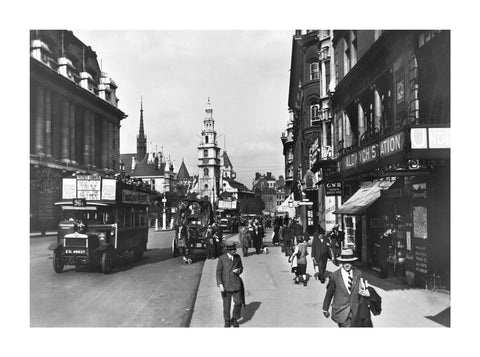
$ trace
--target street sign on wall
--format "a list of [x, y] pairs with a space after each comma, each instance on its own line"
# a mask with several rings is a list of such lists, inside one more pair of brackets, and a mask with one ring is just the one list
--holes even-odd
[[340, 181], [332, 181], [334, 182], [329, 182], [325, 183], [325, 195], [328, 196], [341, 196], [342, 194], [342, 182]]

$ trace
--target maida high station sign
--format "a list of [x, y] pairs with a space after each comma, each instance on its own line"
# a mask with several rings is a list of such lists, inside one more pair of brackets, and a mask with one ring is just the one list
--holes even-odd
[[379, 167], [383, 167], [407, 160], [419, 160], [450, 159], [450, 128], [445, 126], [420, 125], [407, 127], [364, 145], [356, 150], [345, 153], [339, 157], [339, 166], [342, 177], [347, 177], [369, 171]]

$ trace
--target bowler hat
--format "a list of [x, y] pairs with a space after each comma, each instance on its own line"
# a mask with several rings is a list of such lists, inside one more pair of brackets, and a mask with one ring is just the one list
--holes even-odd
[[236, 249], [236, 245], [235, 242], [230, 241], [226, 241], [225, 244], [225, 249], [230, 250], [234, 250]]
[[343, 262], [351, 262], [357, 260], [358, 258], [354, 256], [354, 254], [352, 250], [350, 249], [344, 249], [341, 251], [341, 255], [337, 258], [338, 261]]
[[338, 225], [337, 223], [333, 225], [333, 228], [339, 228], [339, 223]]

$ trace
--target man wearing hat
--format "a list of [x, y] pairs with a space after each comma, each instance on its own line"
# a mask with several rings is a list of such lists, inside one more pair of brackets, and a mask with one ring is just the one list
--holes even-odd
[[327, 319], [330, 315], [329, 310], [333, 298], [332, 311], [332, 320], [336, 322], [339, 327], [354, 327], [353, 321], [355, 321], [359, 306], [359, 300], [360, 296], [369, 296], [369, 293], [363, 281], [361, 271], [353, 269], [352, 262], [358, 259], [353, 253], [352, 249], [343, 249], [338, 259], [342, 267], [330, 275], [326, 293], [323, 304], [323, 314]]
[[339, 265], [337, 263], [337, 258], [341, 251], [342, 247], [342, 243], [344, 242], [345, 234], [344, 232], [339, 230], [339, 224], [334, 224], [332, 231], [330, 231], [327, 235], [331, 243], [332, 249], [332, 260], [335, 264]]
[[[220, 256], [217, 263], [216, 274], [217, 285], [219, 288], [222, 295], [223, 303], [223, 312], [225, 324], [225, 327], [229, 327], [233, 324], [233, 327], [239, 327], [237, 319], [239, 319], [242, 305], [245, 305], [244, 298], [244, 289], [243, 282], [239, 275], [243, 272], [243, 266], [240, 256], [236, 252], [236, 246], [234, 242], [228, 241], [225, 244], [226, 253]], [[232, 316], [230, 312], [232, 297], [233, 297], [234, 306]]]

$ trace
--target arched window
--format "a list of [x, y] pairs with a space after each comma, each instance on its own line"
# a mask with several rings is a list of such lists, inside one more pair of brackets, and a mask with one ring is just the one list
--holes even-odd
[[319, 63], [317, 62], [312, 62], [314, 63], [310, 63], [310, 78], [308, 79], [312, 80], [319, 79]]
[[204, 157], [208, 157], [208, 151], [206, 148], [203, 152]]
[[209, 176], [209, 169], [208, 168], [204, 168], [204, 176], [207, 177]]
[[209, 141], [209, 137], [207, 136], [205, 136], [205, 143], [208, 143]]
[[320, 122], [320, 108], [319, 104], [314, 104], [310, 106], [310, 114], [311, 126], [316, 125], [318, 125]]

